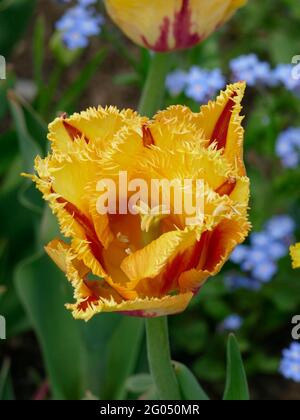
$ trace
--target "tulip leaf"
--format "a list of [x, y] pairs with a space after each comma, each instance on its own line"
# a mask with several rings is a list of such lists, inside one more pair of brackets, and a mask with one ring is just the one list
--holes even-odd
[[141, 394], [149, 391], [153, 386], [154, 385], [153, 380], [150, 374], [146, 374], [142, 373], [133, 376], [127, 379], [126, 384], [126, 389], [130, 392], [138, 394]]
[[15, 94], [11, 90], [9, 93], [9, 100], [11, 112], [16, 127], [19, 143], [19, 145], [23, 161], [23, 169], [28, 172], [33, 172], [33, 163], [36, 156], [42, 154], [39, 145], [35, 142], [28, 129], [27, 126], [23, 110], [19, 103]]
[[18, 266], [15, 275], [15, 284], [20, 298], [31, 321], [40, 343], [54, 399], [80, 399], [84, 394], [82, 387], [83, 362], [82, 357], [84, 350], [80, 332], [79, 323], [74, 320], [69, 312], [65, 309], [64, 304], [72, 300], [70, 290], [63, 274], [59, 271], [51, 260], [43, 253], [26, 260]]
[[10, 100], [15, 102], [15, 103], [21, 110], [24, 116], [26, 126], [29, 133], [36, 144], [43, 150], [44, 154], [46, 153], [48, 144], [47, 139], [48, 128], [46, 123], [43, 119], [29, 103], [23, 98], [14, 91], [10, 89], [8, 96]]
[[209, 398], [205, 392], [192, 372], [184, 365], [178, 362], [174, 362], [175, 373], [176, 375], [182, 397], [182, 400], [186, 400], [205, 401], [209, 400]]
[[223, 399], [226, 400], [246, 400], [246, 401], [250, 399], [249, 390], [245, 371], [237, 340], [233, 334], [231, 334], [228, 339], [227, 352], [227, 377], [225, 391]]
[[140, 349], [142, 338], [144, 331], [144, 324], [143, 320], [138, 318], [124, 317], [112, 337], [108, 346], [107, 353], [108, 357], [106, 363], [106, 380], [103, 388], [105, 391], [104, 399], [110, 399], [117, 400], [124, 399], [126, 392], [126, 381], [133, 373], [136, 366], [138, 357], [140, 353]]
[[81, 329], [86, 349], [85, 358], [85, 381], [84, 386], [86, 392], [91, 392], [98, 397], [102, 395], [105, 378], [105, 368], [107, 348], [111, 338], [120, 324], [122, 316], [118, 314], [104, 313], [94, 317], [87, 323], [81, 323]]

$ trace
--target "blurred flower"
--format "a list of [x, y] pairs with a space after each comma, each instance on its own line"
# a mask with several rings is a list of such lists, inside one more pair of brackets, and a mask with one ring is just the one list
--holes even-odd
[[203, 103], [213, 98], [217, 92], [226, 86], [226, 82], [224, 77], [219, 69], [215, 69], [210, 71], [201, 68], [197, 66], [193, 66], [187, 73], [180, 70], [177, 70], [169, 74], [166, 81], [166, 86], [168, 91], [171, 96], [177, 96], [184, 91], [187, 97], [196, 101], [196, 102]]
[[260, 262], [256, 265], [254, 267], [252, 271], [252, 276], [256, 279], [264, 283], [270, 281], [276, 273], [277, 271], [277, 266], [272, 260], [266, 259], [265, 260]]
[[293, 235], [295, 228], [296, 230], [296, 226], [295, 222], [290, 216], [286, 215], [277, 215], [279, 216], [275, 216], [269, 220], [266, 224], [266, 230], [271, 237], [277, 240], [282, 240]]
[[98, 35], [101, 31], [101, 28], [104, 22], [104, 18], [93, 9], [89, 7], [91, 5], [96, 2], [93, 0], [80, 0], [78, 5], [67, 10], [65, 14], [56, 24], [57, 29], [62, 32], [62, 37], [63, 41], [68, 48], [73, 50], [74, 49], [84, 48], [88, 45], [90, 37]]
[[242, 327], [243, 323], [243, 318], [236, 314], [233, 314], [229, 316], [221, 323], [220, 328], [220, 330], [235, 331], [239, 330]]
[[282, 132], [279, 136], [277, 140], [276, 147], [276, 152], [278, 156], [281, 160], [283, 166], [289, 168], [294, 168], [298, 166], [300, 162], [300, 128], [289, 128]]
[[235, 248], [230, 258], [232, 262], [236, 264], [240, 264], [244, 261], [246, 260], [248, 252], [249, 252], [249, 247], [245, 245], [239, 245], [239, 246]]
[[[214, 102], [202, 107], [200, 113], [194, 113], [186, 107], [174, 106], [160, 112], [151, 121], [130, 110], [120, 111], [112, 107], [93, 109], [68, 117], [64, 116], [56, 119], [50, 126], [51, 151], [45, 159], [37, 157], [35, 163], [36, 175], [30, 175], [58, 218], [62, 234], [71, 239], [69, 243], [59, 239], [52, 241], [46, 248], [47, 253], [66, 274], [75, 290], [74, 294], [76, 302], [68, 306], [75, 318], [88, 320], [99, 312], [120, 312], [137, 316], [159, 316], [183, 311], [195, 293], [208, 278], [218, 273], [235, 247], [245, 239], [250, 227], [248, 219], [249, 183], [243, 161], [243, 131], [240, 113], [245, 84], [238, 83], [230, 86]], [[186, 223], [191, 214], [160, 214], [155, 217], [141, 212], [137, 214], [102, 214], [97, 211], [99, 180], [110, 179], [119, 187], [119, 177], [121, 172], [127, 172], [128, 180], [136, 180], [137, 175], [149, 185], [153, 180], [196, 179], [200, 176], [204, 186], [204, 220], [192, 225]], [[143, 239], [147, 233], [149, 237], [147, 245]]]
[[187, 97], [192, 99], [197, 102], [202, 103], [206, 102], [215, 96], [216, 92], [222, 89], [226, 86], [226, 82], [220, 70], [216, 69], [211, 71], [202, 69], [196, 66], [193, 66], [188, 73], [187, 78], [185, 93]]
[[239, 285], [244, 284], [240, 287], [252, 288], [252, 281], [264, 283], [271, 281], [278, 269], [277, 261], [288, 254], [288, 249], [291, 243], [292, 237], [296, 226], [292, 218], [287, 215], [280, 215], [272, 218], [265, 224], [264, 229], [260, 232], [253, 232], [250, 236], [250, 245], [239, 245], [233, 252], [230, 259], [233, 263], [238, 264], [243, 271], [249, 275], [247, 282], [244, 277], [235, 279], [234, 276], [231, 280], [232, 284], [235, 280]]
[[171, 96], [175, 97], [181, 94], [184, 90], [186, 86], [187, 80], [187, 73], [181, 70], [176, 70], [168, 75], [166, 79], [166, 87], [168, 91]]
[[286, 378], [294, 381], [300, 383], [300, 343], [293, 342], [290, 347], [284, 350], [279, 370], [282, 375]]
[[104, 0], [108, 12], [113, 20], [133, 42], [144, 47], [160, 52], [190, 48], [198, 44], [205, 39], [213, 32], [227, 21], [235, 12], [239, 8], [245, 4], [247, 0], [184, 0], [180, 1], [176, 0], [169, 0], [165, 1], [157, 0]]
[[238, 290], [241, 289], [245, 289], [253, 291], [258, 291], [261, 287], [261, 282], [253, 278], [233, 272], [233, 273], [228, 274], [225, 278], [225, 283], [226, 287], [232, 291]]
[[242, 80], [246, 81], [248, 85], [253, 86], [257, 84], [269, 85], [273, 85], [274, 81], [272, 73], [270, 63], [260, 61], [255, 54], [250, 54], [248, 55], [243, 55], [237, 58], [233, 59], [230, 63], [230, 67], [233, 77], [234, 81]]
[[295, 93], [298, 94], [300, 93], [300, 79], [296, 78], [293, 77], [293, 74], [294, 66], [290, 64], [280, 64], [274, 69], [273, 74], [273, 78], [279, 83], [283, 84], [283, 85], [286, 89]]
[[300, 243], [297, 243], [297, 244], [290, 247], [290, 251], [292, 259], [293, 267], [294, 268], [300, 268]]

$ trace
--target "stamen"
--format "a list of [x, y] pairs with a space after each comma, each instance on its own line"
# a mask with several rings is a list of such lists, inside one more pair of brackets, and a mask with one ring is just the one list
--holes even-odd
[[130, 243], [130, 241], [128, 237], [129, 236], [124, 235], [120, 232], [118, 232], [117, 237], [118, 240], [122, 243], [126, 244]]
[[133, 253], [133, 252], [130, 248], [126, 248], [128, 249], [125, 249], [125, 253], [128, 255], [132, 255]]

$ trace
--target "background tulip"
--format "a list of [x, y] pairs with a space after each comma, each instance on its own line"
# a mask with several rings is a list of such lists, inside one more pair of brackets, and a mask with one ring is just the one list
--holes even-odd
[[106, 7], [109, 14], [116, 24], [123, 30], [126, 35], [136, 43], [140, 45], [158, 52], [164, 52], [189, 48], [197, 45], [228, 20], [239, 7], [243, 6], [247, 2], [244, 0], [168, 0], [164, 1], [158, 0], [105, 0]]

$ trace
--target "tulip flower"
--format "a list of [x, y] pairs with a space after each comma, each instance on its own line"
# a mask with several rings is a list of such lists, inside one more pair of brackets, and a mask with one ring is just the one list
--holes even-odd
[[[249, 183], [243, 161], [243, 135], [241, 107], [245, 84], [239, 83], [229, 86], [216, 100], [202, 107], [199, 114], [184, 106], [173, 106], [159, 113], [151, 120], [130, 110], [119, 111], [114, 107], [93, 109], [69, 117], [65, 116], [56, 119], [49, 127], [50, 153], [46, 158], [37, 157], [35, 163], [36, 175], [31, 176], [59, 221], [61, 232], [69, 241], [55, 239], [45, 247], [48, 254], [65, 274], [73, 286], [75, 302], [66, 306], [73, 312], [74, 318], [88, 320], [99, 312], [119, 312], [135, 316], [154, 317], [181, 312], [208, 278], [219, 273], [235, 246], [243, 242], [250, 228], [248, 217]], [[144, 211], [150, 201], [139, 201], [139, 205], [132, 206], [134, 213], [119, 210], [129, 209], [134, 195], [119, 196], [115, 212], [100, 212], [99, 207], [100, 186], [111, 179], [121, 191], [120, 174], [126, 174], [129, 180], [142, 179], [148, 187], [155, 180], [193, 180], [189, 193], [194, 200], [198, 194], [193, 181], [201, 180], [203, 188], [200, 193], [203, 203], [203, 213], [200, 218], [192, 217], [194, 223], [188, 223], [189, 218], [198, 214], [177, 213], [173, 211], [178, 202], [172, 199], [169, 213], [164, 211], [162, 203], [157, 203], [156, 212]]]
[[104, 0], [108, 13], [113, 20], [131, 40], [140, 45], [158, 52], [164, 52], [189, 48], [195, 46], [205, 39], [227, 21], [235, 12], [239, 8], [245, 4], [247, 0], [167, 0], [163, 1], [159, 0]]
[[290, 247], [290, 254], [291, 252], [292, 262], [293, 268], [300, 268], [300, 243], [298, 243]]

